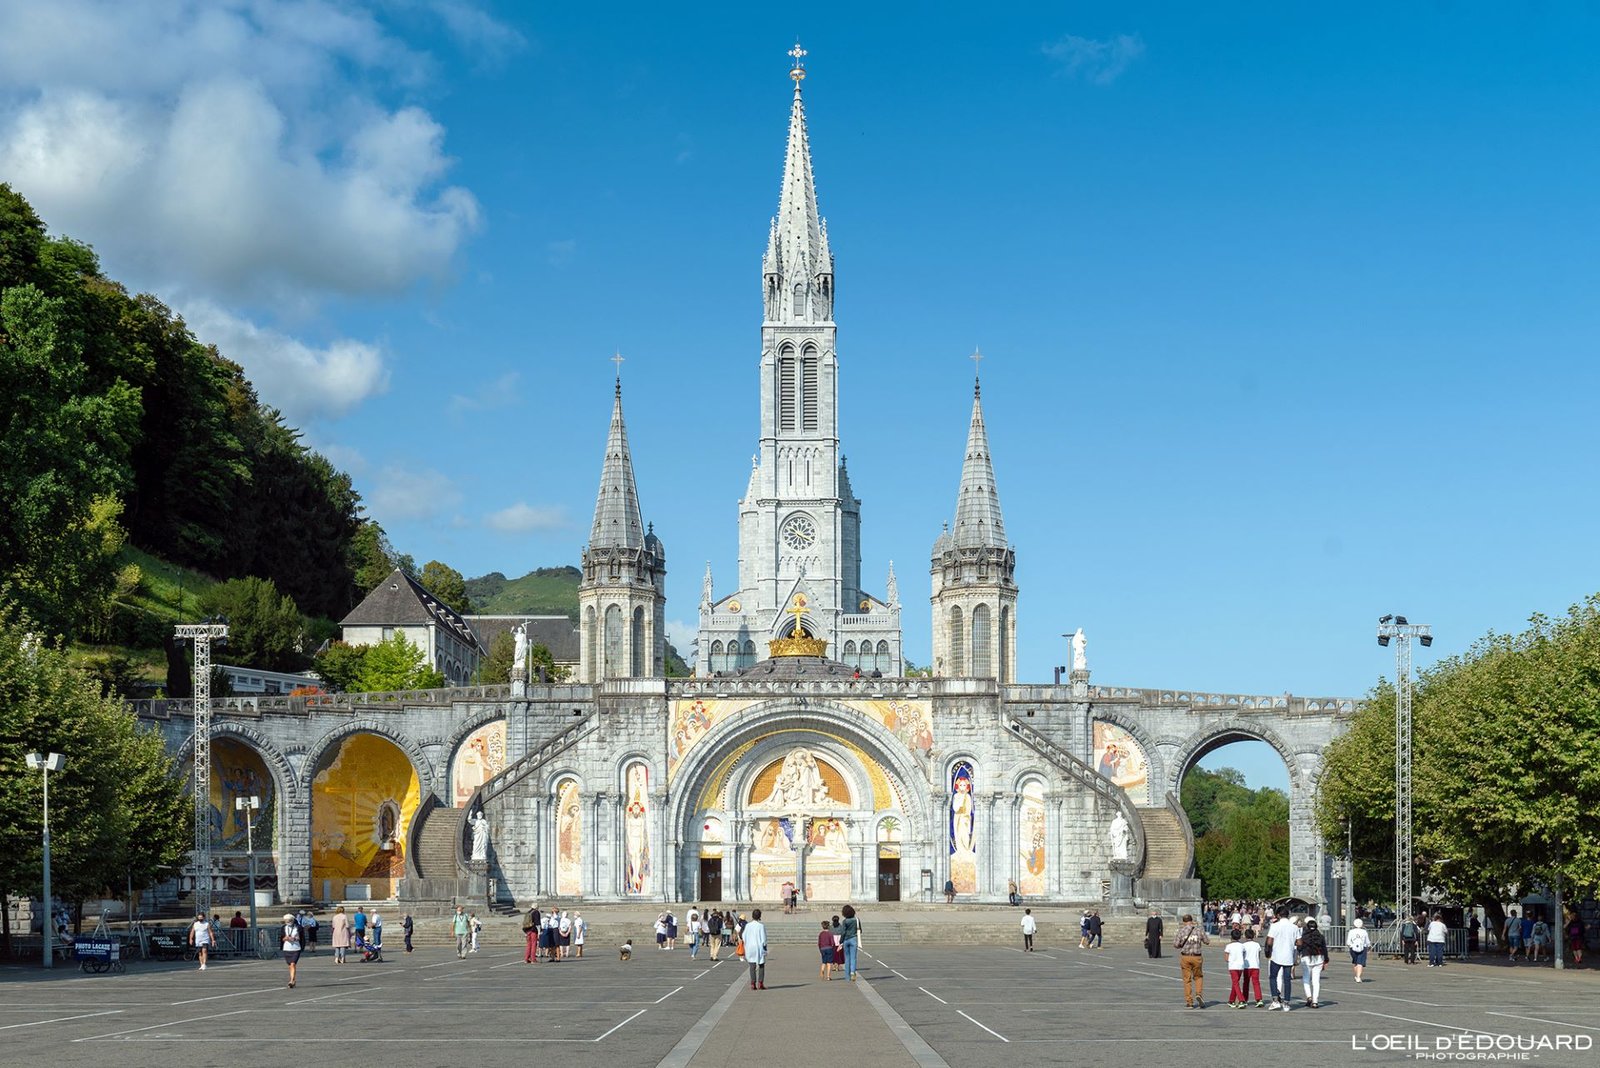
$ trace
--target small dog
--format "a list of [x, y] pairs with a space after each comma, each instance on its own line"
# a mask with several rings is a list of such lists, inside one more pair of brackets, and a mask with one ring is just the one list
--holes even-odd
[[630, 960], [633, 953], [633, 949], [631, 939], [624, 942], [620, 949], [620, 961], [626, 961]]

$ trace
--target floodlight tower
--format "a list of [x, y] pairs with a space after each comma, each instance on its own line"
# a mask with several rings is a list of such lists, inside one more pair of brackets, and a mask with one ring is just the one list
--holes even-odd
[[1431, 646], [1433, 639], [1430, 626], [1410, 624], [1404, 615], [1385, 614], [1379, 618], [1377, 637], [1380, 646], [1387, 647], [1394, 640], [1396, 655], [1395, 771], [1395, 812], [1396, 910], [1402, 918], [1410, 916], [1412, 905], [1412, 785], [1413, 763], [1412, 741], [1411, 644], [1414, 637], [1425, 647]]
[[211, 645], [213, 641], [224, 642], [228, 634], [227, 619], [219, 617], [194, 624], [178, 624], [175, 629], [176, 639], [192, 639], [195, 647], [193, 713], [194, 720], [193, 787], [194, 833], [193, 864], [195, 872], [195, 908], [197, 912], [209, 913], [211, 906], [211, 821], [210, 816], [211, 740]]

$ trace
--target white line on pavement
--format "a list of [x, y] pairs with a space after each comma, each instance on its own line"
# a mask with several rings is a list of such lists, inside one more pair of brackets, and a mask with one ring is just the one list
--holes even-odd
[[685, 988], [681, 985], [659, 998], [651, 1004], [660, 1004], [678, 992], [679, 992]]
[[247, 1013], [251, 1010], [247, 1009], [209, 1015], [164, 1023], [99, 1035], [83, 1037], [71, 1040], [75, 1043], [108, 1039], [155, 1029], [175, 1026]]
[[97, 1016], [120, 1013], [126, 1010], [115, 1009], [44, 1020], [0, 1026], [0, 1031], [14, 1029], [45, 1025]]
[[985, 1031], [1004, 1042], [1009, 1043], [1009, 1039], [988, 1027], [975, 1019], [963, 1011], [958, 1010], [958, 1014], [964, 1017]]
[[169, 1004], [174, 1007], [188, 1004], [270, 992], [276, 990], [283, 989], [282, 985], [275, 987], [229, 993], [176, 1001]]
[[1462, 1026], [1415, 1019], [1374, 1012], [1370, 1010], [1360, 1010], [1365, 1014], [1389, 1019], [1435, 1027], [1445, 1030], [1488, 1035], [1498, 1035], [1502, 1032], [1490, 1032]]
[[641, 1009], [617, 1024], [596, 1038], [590, 1041], [598, 1043], [608, 1037], [634, 1019], [648, 1011], [647, 1009]]
[[908, 977], [896, 969], [890, 969], [903, 980], [910, 981]]
[[302, 999], [286, 1002], [291, 1006], [299, 1005], [357, 994], [366, 993], [370, 990], [380, 989], [379, 986], [357, 990], [351, 990], [309, 998]]
[[919, 990], [942, 1004], [948, 1004], [948, 1002], [929, 991], [925, 988], [919, 986]]
[[1499, 1016], [1544, 1023], [1556, 1024], [1563, 1026], [1576, 1027], [1587, 1030], [1600, 1030], [1596, 1026], [1579, 1024], [1564, 1021], [1520, 1015], [1502, 1012], [1490, 1011], [1487, 1015]]
[[1339, 992], [1339, 996], [1351, 995], [1384, 999], [1410, 1003], [1431, 1007], [1444, 1007], [1444, 1005], [1393, 996], [1377, 994], [1364, 991], [1343, 990]]
[[737, 976], [725, 992], [687, 1032], [658, 1064], [656, 1068], [686, 1068], [704, 1043], [714, 1027], [742, 991], [744, 979], [742, 974]]

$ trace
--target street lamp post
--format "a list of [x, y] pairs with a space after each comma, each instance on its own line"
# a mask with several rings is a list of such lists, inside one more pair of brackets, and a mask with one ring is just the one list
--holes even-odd
[[42, 963], [45, 968], [53, 968], [54, 924], [55, 920], [51, 887], [51, 848], [48, 801], [48, 780], [50, 771], [62, 772], [65, 761], [63, 754], [55, 753], [43, 754], [32, 752], [25, 755], [27, 766], [32, 770], [40, 770], [43, 774], [43, 893], [45, 917], [41, 926], [43, 943]]
[[248, 882], [250, 921], [250, 929], [254, 938], [257, 924], [256, 903], [256, 860], [253, 849], [253, 814], [260, 809], [260, 797], [254, 795], [247, 797], [235, 797], [235, 806], [237, 811], [243, 812], [246, 824], [247, 836]]

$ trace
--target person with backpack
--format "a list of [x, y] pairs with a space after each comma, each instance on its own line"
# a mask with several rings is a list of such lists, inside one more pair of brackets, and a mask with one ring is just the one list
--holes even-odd
[[1363, 920], [1358, 918], [1353, 921], [1352, 928], [1348, 934], [1346, 946], [1350, 954], [1354, 975], [1354, 981], [1358, 983], [1363, 982], [1363, 974], [1371, 944], [1371, 935], [1365, 929]]
[[707, 938], [709, 953], [709, 959], [714, 962], [718, 960], [718, 956], [723, 942], [724, 919], [721, 911], [711, 910], [706, 919]]
[[1303, 975], [1303, 984], [1307, 1008], [1320, 1008], [1320, 983], [1323, 971], [1329, 960], [1327, 944], [1316, 920], [1308, 919], [1305, 924], [1299, 946]]
[[1210, 943], [1203, 927], [1196, 923], [1192, 914], [1184, 914], [1173, 946], [1179, 952], [1183, 988], [1186, 1006], [1190, 1008], [1204, 1008], [1203, 993], [1203, 948]]
[[1419, 927], [1413, 917], [1407, 916], [1400, 925], [1400, 936], [1402, 944], [1404, 964], [1416, 964], [1418, 960]]
[[521, 929], [525, 936], [525, 963], [529, 964], [538, 963], [539, 936], [542, 929], [542, 915], [536, 904], [531, 906], [525, 915], [521, 925]]

